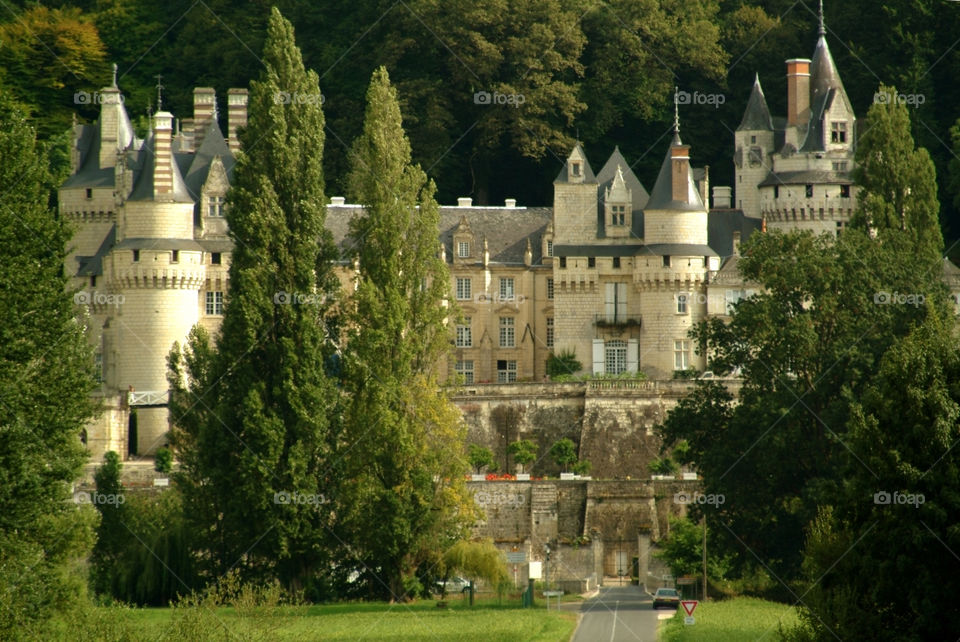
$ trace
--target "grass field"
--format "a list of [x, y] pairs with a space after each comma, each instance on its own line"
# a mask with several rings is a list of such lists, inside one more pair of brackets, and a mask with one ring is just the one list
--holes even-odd
[[685, 613], [681, 607], [676, 615], [661, 626], [660, 637], [661, 642], [725, 642], [773, 641], [778, 639], [777, 632], [780, 623], [786, 629], [798, 624], [796, 610], [788, 605], [752, 598], [737, 598], [728, 600], [706, 602], [698, 605], [694, 613], [696, 624], [688, 626], [684, 624]]
[[[90, 615], [90, 626], [76, 624], [63, 628], [63, 639], [78, 640], [182, 640], [338, 640], [411, 641], [418, 640], [567, 642], [576, 626], [576, 614], [545, 610], [542, 603], [535, 609], [521, 609], [514, 605], [498, 606], [495, 600], [478, 602], [472, 609], [455, 597], [446, 609], [438, 609], [434, 600], [406, 604], [360, 603], [296, 607], [280, 607], [268, 613], [241, 613], [226, 607], [175, 616], [173, 609], [121, 609], [97, 608]], [[78, 632], [78, 625], [88, 630]]]

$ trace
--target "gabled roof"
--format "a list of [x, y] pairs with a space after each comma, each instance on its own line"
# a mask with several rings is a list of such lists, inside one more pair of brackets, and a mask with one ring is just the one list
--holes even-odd
[[650, 198], [649, 194], [635, 174], [617, 146], [597, 176], [598, 186], [598, 237], [605, 238], [605, 196], [607, 188], [611, 186], [615, 178], [618, 167], [622, 171], [624, 183], [631, 191], [633, 216], [631, 231], [634, 238], [643, 238], [643, 216], [642, 211], [646, 206]]
[[568, 165], [571, 157], [578, 155], [582, 158], [583, 166], [583, 183], [594, 183], [597, 179], [593, 172], [582, 146], [579, 140], [575, 145], [570, 155], [564, 164], [554, 182], [557, 183], [568, 183]]
[[658, 177], [645, 209], [650, 210], [704, 211], [706, 210], [695, 184], [692, 167], [688, 172], [687, 180], [688, 184], [686, 201], [673, 201], [673, 173], [672, 150], [682, 145], [678, 130], [675, 129], [674, 138], [661, 166]]
[[220, 156], [222, 162], [228, 178], [232, 178], [232, 170], [235, 164], [235, 159], [215, 120], [211, 120], [204, 135], [203, 142], [195, 154], [189, 155], [193, 159], [184, 178], [188, 190], [195, 200], [199, 200], [202, 188], [208, 176], [211, 163], [216, 156]]
[[774, 126], [757, 73], [742, 121], [736, 131], [747, 130], [757, 130], [772, 131]]

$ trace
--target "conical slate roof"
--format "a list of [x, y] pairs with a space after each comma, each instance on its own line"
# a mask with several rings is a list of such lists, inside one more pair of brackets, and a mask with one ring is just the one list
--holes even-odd
[[742, 121], [736, 131], [747, 130], [757, 130], [774, 131], [773, 123], [757, 73]]
[[702, 211], [706, 210], [694, 181], [692, 168], [688, 169], [687, 177], [688, 187], [685, 201], [673, 201], [673, 173], [672, 150], [682, 144], [679, 134], [679, 130], [675, 127], [673, 140], [661, 166], [656, 183], [644, 210], [667, 210]]

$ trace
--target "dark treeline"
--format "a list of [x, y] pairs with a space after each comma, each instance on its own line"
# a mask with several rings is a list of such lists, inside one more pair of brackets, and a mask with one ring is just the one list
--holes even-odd
[[[294, 25], [307, 67], [317, 71], [325, 98], [329, 145], [325, 159], [330, 194], [345, 194], [347, 145], [359, 134], [367, 79], [377, 66], [386, 66], [397, 89], [416, 160], [436, 179], [441, 204], [469, 194], [478, 202], [495, 204], [510, 196], [532, 206], [551, 203], [551, 182], [572, 141], [579, 136], [594, 163], [602, 162], [617, 143], [649, 189], [671, 120], [673, 88], [724, 95], [723, 105], [690, 105], [681, 109], [683, 139], [692, 144], [695, 164], [710, 166], [713, 185], [732, 184], [732, 132], [740, 121], [754, 73], [759, 73], [773, 114], [785, 114], [785, 58], [811, 56], [817, 33], [817, 2], [784, 0], [608, 0], [465, 0], [392, 2], [387, 0], [312, 3], [294, 0], [274, 0]], [[133, 118], [143, 117], [157, 105], [157, 75], [162, 75], [163, 105], [177, 115], [190, 116], [192, 87], [216, 87], [223, 114], [226, 88], [247, 85], [263, 68], [259, 58], [271, 2], [114, 1], [75, 1], [19, 4], [19, 16], [8, 11], [0, 28], [0, 82], [33, 110], [41, 132], [50, 137], [65, 131], [74, 110], [84, 119], [96, 118], [95, 104], [75, 105], [74, 92], [94, 90], [109, 81], [111, 62], [119, 64], [119, 82]], [[949, 131], [960, 115], [960, 90], [954, 80], [960, 69], [960, 5], [939, 0], [828, 1], [824, 9], [829, 43], [858, 116], [863, 119], [880, 82], [893, 84], [906, 94], [921, 95], [912, 133], [918, 144], [930, 150], [938, 169], [944, 231], [949, 239], [960, 237], [956, 214], [960, 190], [959, 166]], [[521, 106], [476, 103], [477, 91], [523, 97]]]

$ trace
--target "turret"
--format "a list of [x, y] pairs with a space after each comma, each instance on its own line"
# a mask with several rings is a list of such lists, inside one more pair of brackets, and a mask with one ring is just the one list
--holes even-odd
[[760, 219], [761, 209], [757, 185], [764, 180], [771, 170], [772, 164], [770, 156], [774, 151], [774, 127], [758, 74], [756, 75], [744, 115], [735, 133], [735, 179], [736, 199], [734, 204], [748, 216]]
[[554, 182], [554, 231], [556, 244], [576, 244], [597, 238], [597, 180], [592, 170], [582, 147], [578, 141]]

